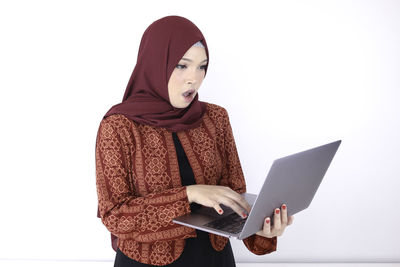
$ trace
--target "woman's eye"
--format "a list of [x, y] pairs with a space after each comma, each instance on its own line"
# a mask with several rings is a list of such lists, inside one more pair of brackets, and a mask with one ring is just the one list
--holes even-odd
[[[187, 66], [183, 64], [177, 64], [176, 67], [178, 69], [183, 69], [187, 68]], [[205, 70], [207, 66], [208, 65], [204, 65], [200, 66], [201, 71], [202, 70]]]
[[186, 68], [186, 65], [184, 65], [178, 64], [176, 67], [176, 68], [181, 69]]

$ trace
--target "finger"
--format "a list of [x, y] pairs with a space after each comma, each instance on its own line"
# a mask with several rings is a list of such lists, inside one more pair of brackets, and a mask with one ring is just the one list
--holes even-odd
[[238, 203], [241, 207], [243, 209], [249, 213], [250, 213], [251, 207], [250, 205], [245, 199], [242, 195], [233, 190], [228, 187], [228, 188], [226, 196], [230, 198], [234, 201]]
[[287, 225], [288, 223], [287, 208], [286, 204], [283, 204], [281, 208], [281, 213], [282, 225]]
[[233, 200], [229, 198], [225, 197], [226, 198], [222, 198], [220, 203], [221, 203], [229, 207], [234, 211], [240, 216], [243, 218], [246, 218], [247, 216], [241, 207]]
[[223, 210], [222, 209], [218, 203], [216, 203], [216, 205], [215, 203], [213, 207], [217, 212], [218, 214], [222, 215], [223, 214]]
[[277, 208], [276, 210], [275, 208], [274, 217], [274, 221], [272, 229], [273, 232], [279, 231], [281, 228], [281, 216], [280, 212], [281, 213], [279, 208]]
[[248, 213], [250, 213], [251, 209], [251, 207], [249, 203], [245, 200], [245, 198], [240, 195], [237, 196], [240, 196], [236, 199], [235, 200], [241, 207], [243, 209]]
[[242, 195], [238, 194], [237, 195], [239, 199], [237, 200], [238, 202], [245, 211], [247, 211], [247, 213], [250, 213], [251, 209], [251, 206], [250, 205]]
[[271, 221], [269, 217], [267, 217], [264, 221], [263, 232], [266, 236], [270, 236], [271, 234]]

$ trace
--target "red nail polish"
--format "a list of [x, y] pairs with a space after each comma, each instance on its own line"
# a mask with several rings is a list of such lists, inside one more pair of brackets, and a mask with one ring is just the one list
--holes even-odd
[[266, 220], [267, 225], [270, 221], [270, 219], [268, 217]]
[[280, 213], [280, 210], [278, 209], [276, 209], [275, 213], [278, 214]]
[[283, 205], [282, 208], [284, 211], [286, 209], [286, 205]]
[[220, 208], [219, 213], [222, 213], [222, 210]]
[[248, 216], [244, 213], [242, 214], [245, 219], [246, 217]]

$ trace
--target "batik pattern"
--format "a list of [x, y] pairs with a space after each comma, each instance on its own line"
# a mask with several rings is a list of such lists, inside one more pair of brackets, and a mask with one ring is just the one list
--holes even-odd
[[[185, 245], [185, 239], [196, 236], [195, 229], [172, 223], [172, 219], [191, 212], [186, 192], [186, 187], [182, 187], [177, 157], [171, 133], [164, 128], [138, 124], [117, 113], [102, 120], [99, 127], [96, 144], [96, 181], [100, 215], [103, 223], [112, 234], [118, 237], [118, 247], [126, 256], [143, 263], [157, 265], [166, 265], [177, 259], [181, 254]], [[196, 183], [228, 186], [239, 193], [247, 191], [232, 131], [226, 110], [214, 104], [207, 104], [207, 111], [198, 127], [177, 133], [194, 174]], [[276, 249], [276, 238], [270, 239], [254, 235], [242, 241], [249, 250], [259, 255], [271, 252]], [[211, 245], [218, 251], [222, 250], [228, 241], [226, 237], [210, 234]]]

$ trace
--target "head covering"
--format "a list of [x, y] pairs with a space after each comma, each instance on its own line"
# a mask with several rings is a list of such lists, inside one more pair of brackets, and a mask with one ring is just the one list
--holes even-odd
[[198, 47], [205, 48], [203, 44], [202, 45], [201, 41], [199, 41], [192, 46], [194, 46]]
[[[122, 102], [119, 104], [115, 105], [105, 114], [104, 118], [113, 114], [122, 114], [134, 121], [140, 123], [160, 127], [164, 127], [168, 130], [173, 131], [179, 131], [192, 128], [199, 125], [206, 110], [206, 106], [204, 102], [198, 101], [198, 93], [187, 108], [176, 108], [171, 105], [168, 92], [168, 85], [169, 79], [174, 69], [189, 48], [200, 41], [206, 51], [207, 58], [209, 59], [207, 44], [205, 39], [200, 30], [189, 20], [183, 17], [177, 16], [167, 16], [153, 22], [145, 31], [142, 37], [138, 53], [137, 62], [129, 81]], [[205, 68], [206, 73], [208, 64]]]

